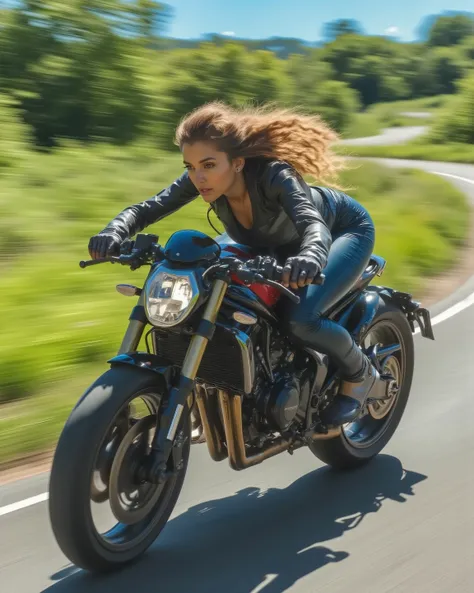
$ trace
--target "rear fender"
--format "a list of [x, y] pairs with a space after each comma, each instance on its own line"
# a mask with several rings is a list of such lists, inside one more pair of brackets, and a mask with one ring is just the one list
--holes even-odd
[[430, 313], [427, 309], [422, 307], [420, 302], [413, 300], [412, 295], [408, 293], [397, 291], [389, 287], [381, 286], [372, 286], [367, 289], [372, 293], [375, 293], [381, 296], [385, 302], [389, 302], [400, 309], [406, 316], [411, 328], [412, 332], [416, 332], [414, 323], [417, 322], [419, 326], [421, 335], [428, 339], [435, 340], [434, 334], [431, 322], [431, 317]]
[[162, 359], [155, 355], [147, 352], [131, 352], [117, 355], [107, 361], [112, 367], [122, 365], [132, 366], [143, 372], [151, 372], [157, 374], [164, 380], [167, 391], [169, 391], [175, 382], [180, 370], [175, 367], [163, 365], [162, 363]]

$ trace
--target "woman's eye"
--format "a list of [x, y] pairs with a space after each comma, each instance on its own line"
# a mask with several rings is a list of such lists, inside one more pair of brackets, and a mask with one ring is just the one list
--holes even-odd
[[214, 167], [214, 163], [206, 163], [205, 166], [205, 168], [212, 168]]

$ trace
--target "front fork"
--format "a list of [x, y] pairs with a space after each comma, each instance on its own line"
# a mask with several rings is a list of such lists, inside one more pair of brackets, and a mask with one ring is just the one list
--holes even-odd
[[[163, 482], [167, 475], [167, 465], [178, 427], [187, 399], [194, 387], [194, 382], [207, 345], [214, 332], [216, 319], [228, 286], [226, 281], [218, 279], [214, 281], [213, 287], [202, 317], [196, 332], [191, 339], [183, 364], [177, 385], [171, 389], [168, 405], [161, 416], [155, 432], [151, 453], [143, 470], [140, 477], [155, 483]], [[130, 322], [118, 354], [136, 350], [145, 326], [143, 292], [130, 317]]]
[[144, 300], [144, 291], [142, 290], [138, 301], [129, 318], [129, 324], [117, 354], [119, 355], [131, 352], [135, 352], [137, 349], [147, 322], [147, 318], [145, 313]]

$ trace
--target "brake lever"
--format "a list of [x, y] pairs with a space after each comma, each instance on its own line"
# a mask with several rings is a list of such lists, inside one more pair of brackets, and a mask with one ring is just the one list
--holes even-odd
[[277, 282], [270, 280], [266, 279], [264, 283], [275, 288], [284, 294], [291, 300], [296, 304], [299, 304], [301, 299], [289, 289], [285, 287], [281, 284]]
[[253, 282], [264, 284], [271, 286], [287, 296], [291, 300], [296, 304], [300, 304], [300, 298], [296, 295], [290, 290], [279, 283], [272, 280], [266, 279], [263, 275], [258, 273], [253, 273]]

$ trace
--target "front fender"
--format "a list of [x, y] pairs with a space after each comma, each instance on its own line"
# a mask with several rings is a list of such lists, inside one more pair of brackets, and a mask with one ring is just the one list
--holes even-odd
[[164, 379], [168, 390], [172, 387], [178, 371], [175, 367], [163, 365], [162, 359], [155, 355], [147, 352], [132, 352], [128, 353], [123, 353], [112, 358], [107, 361], [111, 366], [125, 365], [129, 365], [144, 371], [145, 372], [152, 372], [159, 375]]

